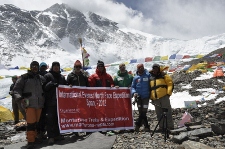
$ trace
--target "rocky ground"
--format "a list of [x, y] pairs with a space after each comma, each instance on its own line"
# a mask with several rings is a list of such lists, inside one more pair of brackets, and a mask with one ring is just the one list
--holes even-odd
[[[193, 117], [193, 122], [189, 123], [186, 123], [186, 126], [180, 129], [176, 129], [171, 132], [168, 139], [164, 143], [164, 133], [157, 132], [151, 137], [152, 132], [156, 126], [157, 122], [156, 116], [154, 111], [149, 111], [148, 114], [149, 121], [151, 125], [151, 132], [146, 132], [142, 131], [138, 133], [134, 132], [117, 134], [117, 138], [113, 148], [123, 148], [132, 149], [137, 148], [160, 149], [158, 148], [167, 149], [185, 149], [189, 148], [194, 149], [208, 148], [212, 148], [225, 149], [225, 101], [214, 105], [213, 101], [207, 101], [208, 105], [200, 107], [196, 109], [184, 109], [186, 108], [178, 109], [173, 109], [173, 117], [175, 125], [179, 122], [181, 118], [183, 113], [188, 110]], [[191, 142], [195, 140], [195, 143]], [[134, 116], [137, 118], [137, 115]], [[195, 146], [198, 145], [198, 147]]]
[[[214, 100], [198, 102], [199, 106], [198, 108], [192, 109], [181, 108], [177, 109], [173, 109], [173, 116], [175, 127], [176, 129], [169, 134], [169, 138], [164, 143], [164, 134], [160, 132], [155, 132], [153, 136], [151, 137], [152, 132], [156, 126], [157, 122], [155, 111], [150, 110], [147, 114], [148, 118], [151, 128], [151, 132], [147, 132], [141, 131], [138, 133], [131, 131], [125, 131], [121, 133], [117, 133], [117, 138], [113, 146], [113, 149], [119, 148], [118, 149], [124, 148], [131, 149], [138, 148], [145, 149], [143, 148], [154, 149], [166, 148], [171, 149], [198, 149], [202, 148], [207, 149], [214, 148], [221, 149], [225, 149], [225, 101], [215, 104], [215, 102], [217, 99], [225, 96], [224, 91], [216, 96]], [[211, 88], [218, 90], [225, 86], [225, 77], [216, 78], [212, 78], [204, 80], [195, 80], [195, 78], [200, 76], [203, 73], [199, 71], [195, 71], [191, 73], [179, 72], [174, 73], [172, 76], [175, 85], [174, 88], [174, 92], [181, 92], [188, 89], [190, 96], [197, 96], [203, 93], [196, 90], [198, 89]], [[6, 123], [0, 123], [0, 148], [8, 144], [14, 143], [11, 137], [25, 131], [21, 130], [16, 131], [13, 127], [13, 122], [8, 122]], [[185, 127], [178, 129], [177, 125], [185, 111], [188, 111], [193, 117], [192, 122], [185, 125]], [[220, 58], [204, 58], [192, 61], [184, 64], [193, 64], [203, 60], [207, 60], [209, 62], [215, 61], [219, 61], [223, 60], [221, 56]], [[187, 85], [191, 83], [191, 88], [187, 89], [181, 88]], [[221, 53], [225, 49], [218, 49], [217, 53]], [[137, 114], [134, 112], [134, 118], [137, 119]], [[211, 55], [216, 53], [216, 50], [215, 52], [208, 55]], [[194, 143], [191, 141], [195, 141]]]

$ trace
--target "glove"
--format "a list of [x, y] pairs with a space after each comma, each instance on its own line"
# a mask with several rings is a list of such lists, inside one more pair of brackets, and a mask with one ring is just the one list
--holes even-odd
[[134, 98], [138, 96], [138, 93], [134, 93], [133, 96]]
[[21, 102], [22, 109], [23, 107], [24, 109], [28, 107], [29, 105], [29, 100], [27, 99], [22, 99]]

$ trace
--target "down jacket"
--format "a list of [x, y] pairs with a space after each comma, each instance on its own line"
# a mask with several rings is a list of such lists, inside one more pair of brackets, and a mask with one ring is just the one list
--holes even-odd
[[96, 68], [96, 73], [91, 75], [88, 79], [89, 83], [89, 86], [92, 87], [113, 87], [114, 85], [114, 83], [112, 77], [107, 73], [106, 72], [105, 68], [103, 72], [101, 72], [97, 69]]
[[171, 77], [163, 72], [162, 73], [162, 69], [164, 68], [160, 67], [160, 73], [158, 75], [154, 75], [151, 70], [150, 73], [151, 74], [150, 81], [151, 97], [152, 100], [154, 100], [158, 99], [166, 95], [171, 95], [173, 90], [173, 82]]
[[128, 74], [127, 70], [125, 73], [121, 73], [120, 70], [117, 72], [117, 75], [114, 79], [114, 84], [115, 86], [124, 87], [130, 87], [132, 83], [133, 79], [133, 76], [129, 74]]
[[28, 99], [29, 103], [30, 104], [26, 107], [39, 109], [44, 107], [44, 103], [45, 101], [44, 96], [44, 92], [42, 87], [45, 82], [45, 81], [44, 77], [38, 74], [34, 74], [30, 71], [27, 71], [29, 72], [25, 74], [20, 77], [16, 82], [13, 90], [14, 92], [14, 96], [16, 100]]
[[136, 74], [138, 74], [134, 77], [131, 88], [132, 88], [132, 96], [134, 93], [138, 93], [141, 97], [142, 99], [147, 98], [151, 97], [150, 96], [150, 86], [149, 82], [150, 76], [149, 72], [145, 69], [143, 74], [141, 75], [140, 76], [137, 72]]
[[62, 73], [61, 72], [57, 73], [51, 70], [46, 74], [45, 73], [44, 77], [46, 80], [46, 84], [44, 89], [45, 89], [46, 105], [47, 106], [57, 106], [57, 100], [56, 91], [56, 87], [58, 87], [58, 85], [66, 85], [67, 83], [64, 76], [60, 74]]
[[74, 73], [76, 72], [70, 72], [72, 73], [68, 74], [67, 78], [67, 82], [69, 85], [78, 86], [84, 86], [88, 87], [89, 85], [88, 81], [88, 77], [86, 76], [85, 75], [85, 74], [81, 72], [78, 74]]

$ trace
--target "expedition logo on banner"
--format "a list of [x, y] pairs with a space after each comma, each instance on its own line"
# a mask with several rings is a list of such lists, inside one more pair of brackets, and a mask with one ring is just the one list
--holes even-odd
[[61, 85], [57, 89], [57, 94], [58, 116], [60, 133], [71, 132], [87, 132], [107, 130], [134, 129], [134, 125], [132, 111], [131, 98], [130, 89], [124, 87], [118, 88], [113, 88], [103, 87], [99, 88], [89, 87], [70, 87]]

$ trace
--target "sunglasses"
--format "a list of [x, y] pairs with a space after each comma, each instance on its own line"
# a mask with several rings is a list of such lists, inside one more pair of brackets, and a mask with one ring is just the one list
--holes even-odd
[[139, 67], [138, 70], [144, 69], [144, 67]]
[[100, 67], [105, 67], [103, 66], [97, 66]]
[[38, 66], [36, 65], [32, 65], [31, 68], [38, 68]]
[[80, 66], [75, 66], [75, 68], [83, 68]]
[[120, 66], [120, 68], [125, 68], [124, 64], [123, 66]]

